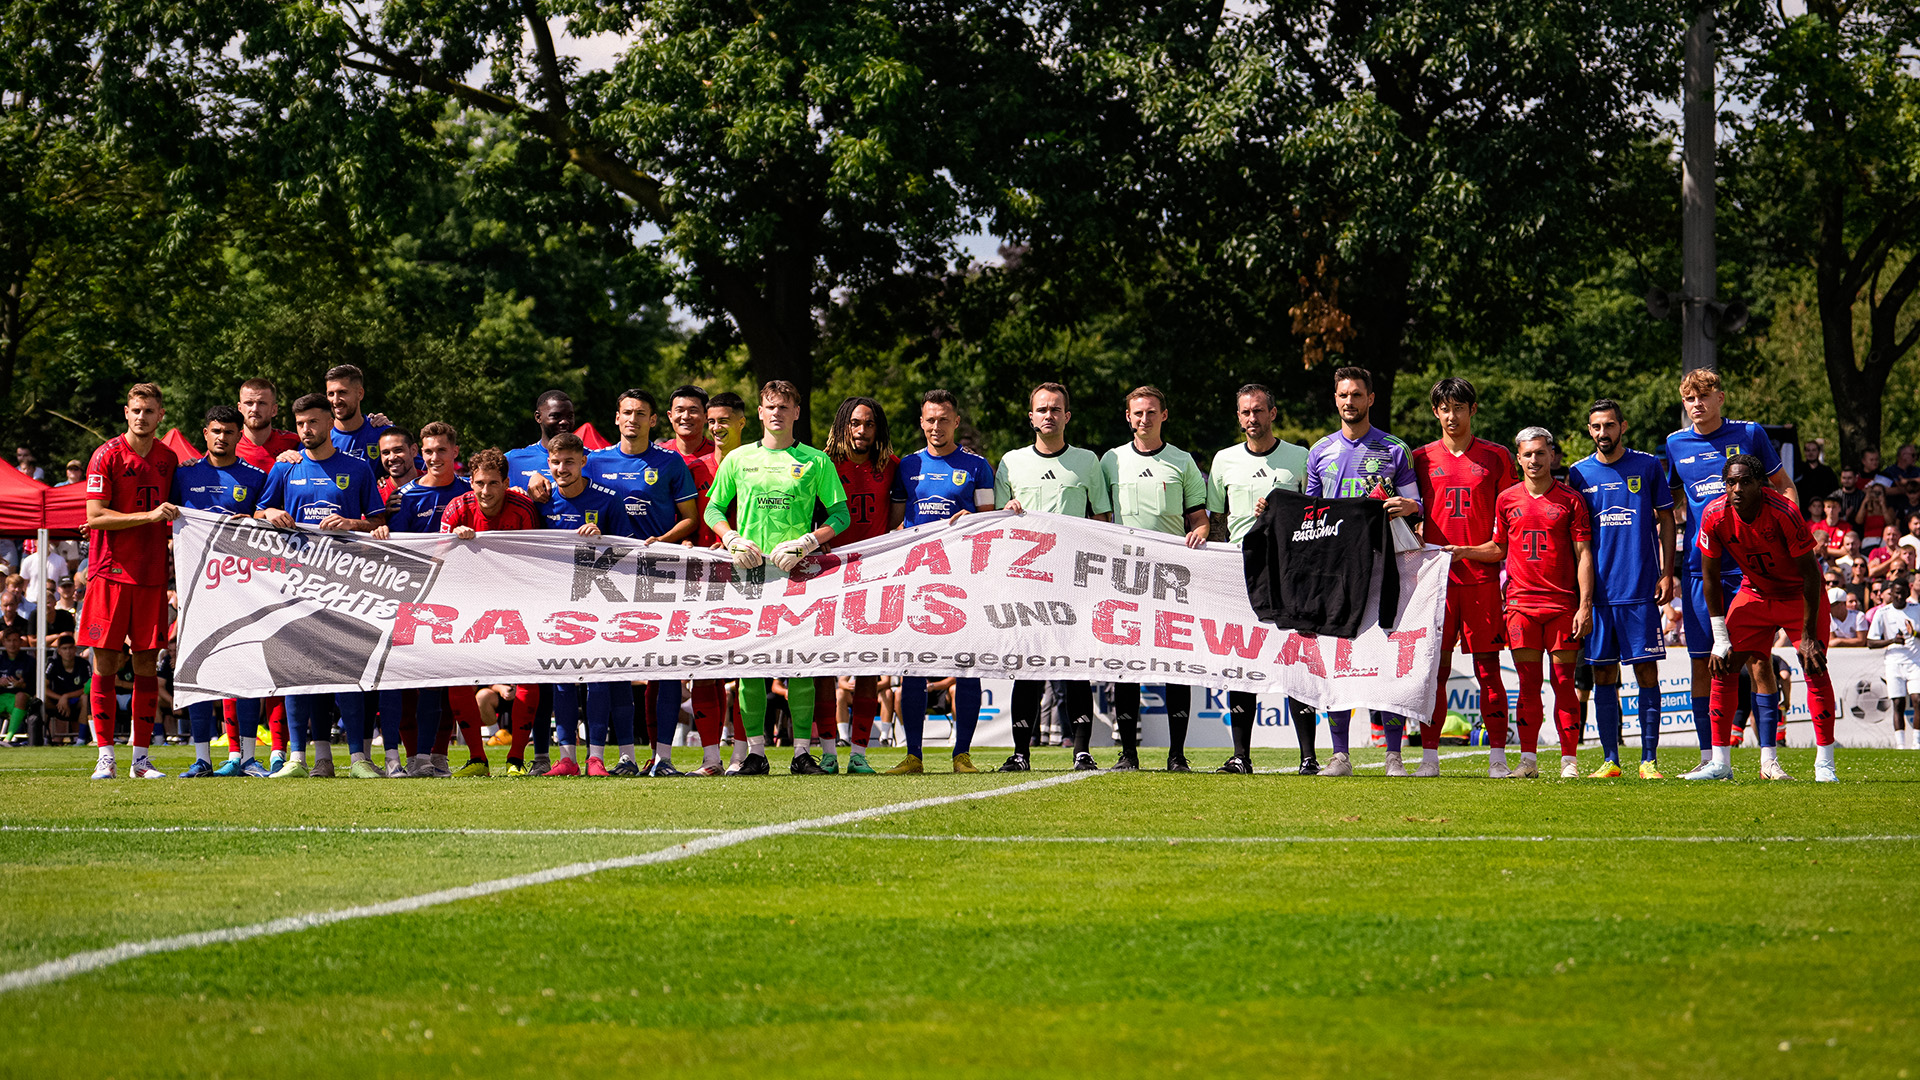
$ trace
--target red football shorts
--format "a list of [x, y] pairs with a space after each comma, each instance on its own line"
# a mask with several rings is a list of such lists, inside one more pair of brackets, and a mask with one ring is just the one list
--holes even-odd
[[1571, 634], [1574, 612], [1570, 610], [1537, 613], [1508, 610], [1505, 617], [1507, 640], [1510, 648], [1554, 652], [1579, 648], [1580, 640]]
[[78, 645], [84, 648], [101, 648], [112, 651], [148, 652], [164, 647], [167, 635], [167, 589], [163, 586], [145, 586], [97, 578], [88, 582], [78, 626]]
[[[1800, 643], [1804, 626], [1804, 602], [1799, 598], [1787, 600], [1767, 600], [1742, 587], [1727, 609], [1727, 627], [1733, 651], [1750, 653], [1767, 653], [1773, 648], [1776, 630], [1784, 630], [1793, 644]], [[1816, 617], [1818, 639], [1823, 647], [1828, 645], [1831, 632], [1827, 598], [1822, 590]]]
[[1443, 641], [1454, 643], [1473, 654], [1497, 652], [1506, 647], [1506, 635], [1503, 617], [1503, 601], [1499, 583], [1495, 581], [1476, 584], [1450, 583], [1447, 592]]

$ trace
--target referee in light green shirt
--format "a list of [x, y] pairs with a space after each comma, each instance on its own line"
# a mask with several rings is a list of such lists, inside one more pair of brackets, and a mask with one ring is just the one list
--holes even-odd
[[[1303, 492], [1309, 455], [1307, 448], [1277, 439], [1272, 430], [1276, 414], [1271, 390], [1259, 384], [1247, 384], [1236, 392], [1236, 418], [1246, 440], [1223, 449], [1214, 456], [1208, 484], [1207, 507], [1211, 516], [1213, 538], [1240, 543], [1262, 511], [1266, 494], [1276, 488]], [[1234, 690], [1228, 695], [1234, 753], [1218, 772], [1250, 774], [1253, 770], [1250, 757], [1251, 737], [1258, 706], [1255, 693]], [[1288, 708], [1300, 745], [1302, 775], [1318, 774], [1318, 766], [1314, 751], [1317, 717], [1314, 707], [1288, 699]]]
[[[1099, 462], [1089, 450], [1067, 445], [1065, 430], [1071, 416], [1067, 389], [1059, 383], [1041, 383], [1030, 395], [1029, 420], [1035, 431], [1034, 444], [1008, 452], [1001, 460], [996, 471], [996, 505], [1016, 513], [1031, 510], [1104, 520], [1111, 520], [1108, 490]], [[1010, 710], [1016, 750], [998, 770], [1004, 772], [1029, 771], [1029, 748], [1038, 724], [1043, 682], [1039, 680], [1016, 680]], [[1064, 680], [1059, 684], [1075, 742], [1074, 771], [1091, 771], [1098, 768], [1089, 751], [1093, 712], [1090, 685], [1086, 680]]]
[[[1107, 451], [1100, 464], [1115, 510], [1114, 522], [1129, 527], [1183, 537], [1190, 548], [1204, 546], [1208, 533], [1206, 483], [1190, 453], [1166, 443], [1160, 435], [1168, 410], [1165, 394], [1153, 386], [1139, 386], [1126, 397], [1126, 419], [1134, 434], [1131, 442]], [[1137, 771], [1140, 712], [1140, 685], [1120, 682], [1115, 688], [1115, 709], [1123, 749], [1113, 769], [1120, 771]], [[1184, 745], [1191, 714], [1192, 686], [1167, 684], [1164, 691], [1170, 738], [1167, 766], [1168, 772], [1191, 772], [1184, 756]], [[1148, 567], [1142, 562], [1132, 568], [1132, 583], [1144, 585]], [[1122, 572], [1116, 560], [1114, 571], [1117, 579]]]

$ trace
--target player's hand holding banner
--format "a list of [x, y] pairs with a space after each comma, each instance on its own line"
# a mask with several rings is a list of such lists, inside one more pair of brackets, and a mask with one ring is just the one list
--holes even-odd
[[1049, 514], [978, 513], [954, 523], [908, 530], [798, 559], [788, 575], [769, 565], [742, 567], [727, 553], [549, 532], [491, 532], [466, 540], [439, 534], [389, 538], [296, 530], [188, 511], [174, 527], [181, 602], [176, 694], [183, 704], [215, 698], [473, 683], [511, 683], [882, 673], [1185, 683], [1288, 694], [1321, 707], [1417, 713], [1432, 701], [1440, 660], [1437, 635], [1443, 610], [1448, 558], [1434, 549], [1398, 555], [1404, 580], [1395, 632], [1384, 632], [1370, 614], [1354, 639], [1315, 637], [1260, 624], [1248, 603], [1239, 549], [1224, 543], [1189, 549], [1182, 538]]

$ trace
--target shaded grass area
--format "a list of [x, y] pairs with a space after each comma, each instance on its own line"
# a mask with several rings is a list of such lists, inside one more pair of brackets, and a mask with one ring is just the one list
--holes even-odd
[[[1423, 783], [1364, 772], [1352, 779], [1125, 775], [881, 818], [825, 835], [780, 836], [661, 866], [615, 872], [323, 930], [147, 958], [0, 999], [5, 1075], [515, 1075], [624, 1068], [731, 1075], [1271, 1074], [1892, 1076], [1916, 1066], [1920, 842], [1771, 839], [1916, 833], [1915, 754], [1844, 753], [1845, 785], [1486, 781], [1482, 758], [1447, 763], [1458, 778]], [[577, 860], [665, 848], [673, 837], [0, 832], [7, 895], [0, 936], [6, 969], [113, 942], [401, 896]], [[0, 773], [0, 824], [348, 824], [429, 828], [740, 827], [1011, 783], [1027, 777], [795, 778], [727, 782], [521, 782], [101, 784], [42, 774]], [[1361, 838], [1488, 835], [1612, 838], [1656, 835], [1754, 838], [1706, 845], [1628, 840], [1369, 843]], [[857, 834], [1161, 838], [1104, 845], [875, 839]], [[1165, 837], [1350, 837], [1355, 843], [1171, 844]], [[1810, 775], [1810, 754], [1785, 755]]]

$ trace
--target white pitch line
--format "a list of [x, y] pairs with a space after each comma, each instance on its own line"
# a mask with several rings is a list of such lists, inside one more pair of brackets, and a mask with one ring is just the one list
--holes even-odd
[[129, 834], [217, 833], [222, 834], [348, 834], [486, 836], [638, 836], [718, 834], [729, 830], [711, 828], [653, 828], [631, 829], [592, 827], [568, 829], [497, 829], [475, 828], [281, 826], [74, 826], [0, 825], [0, 833]]
[[944, 835], [856, 832], [827, 829], [799, 830], [802, 835], [855, 839], [934, 842], [1068, 844], [1320, 844], [1549, 842], [1582, 843], [1644, 842], [1663, 843], [1842, 843], [1920, 841], [1920, 834], [1900, 834], [1821, 837], [1780, 836], [1670, 836], [1648, 835], [1620, 836], [1481, 835], [1446, 836], [1369, 836], [1347, 837], [1325, 836], [1124, 836], [1102, 837]]
[[[1438, 755], [1438, 759], [1443, 761], [1471, 757], [1487, 756], [1490, 752], [1489, 748], [1476, 750], [1457, 751]], [[1357, 764], [1352, 767], [1356, 769], [1385, 768], [1385, 761]]]
[[350, 908], [304, 914], [251, 925], [203, 931], [120, 945], [76, 954], [0, 975], [0, 993], [47, 984], [140, 957], [313, 929], [342, 922], [401, 913], [609, 871], [667, 863], [764, 838], [826, 828], [953, 803], [986, 799], [1075, 782], [1105, 773], [1069, 773], [994, 789], [889, 804], [821, 817], [727, 831], [691, 840], [676, 846], [632, 856], [563, 865], [536, 872]]

